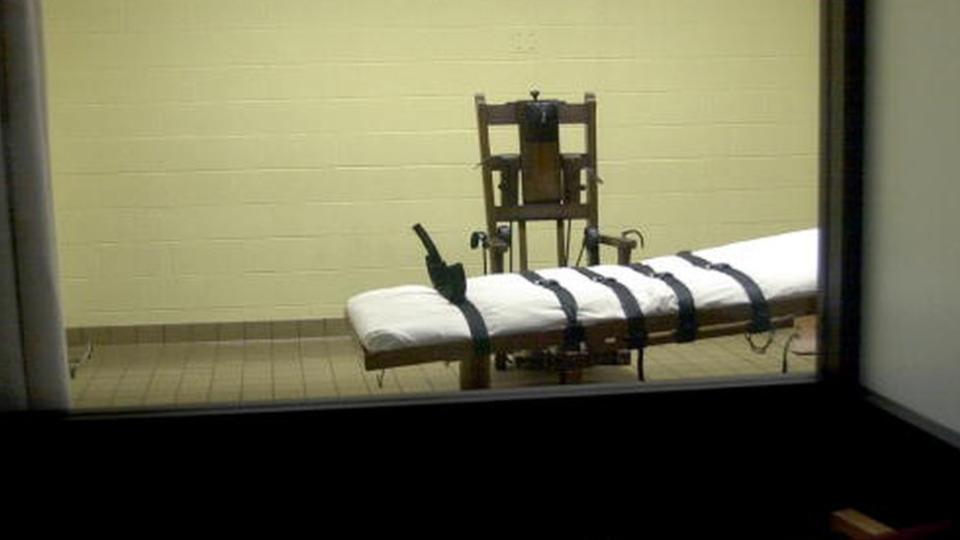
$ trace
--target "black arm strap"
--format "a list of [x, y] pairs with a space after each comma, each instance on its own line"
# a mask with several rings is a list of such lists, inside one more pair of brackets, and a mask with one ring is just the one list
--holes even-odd
[[482, 316], [473, 303], [466, 298], [467, 282], [462, 264], [447, 265], [426, 230], [419, 223], [412, 226], [427, 251], [426, 262], [428, 274], [435, 289], [446, 299], [456, 306], [461, 311], [465, 318], [471, 334], [476, 354], [485, 355], [490, 353], [491, 347], [488, 330]]
[[742, 286], [750, 301], [753, 314], [749, 333], [760, 333], [769, 331], [771, 326], [769, 306], [758, 284], [748, 275], [725, 263], [714, 263], [693, 254], [688, 251], [681, 251], [677, 256], [700, 268], [722, 272], [736, 280]]
[[616, 294], [626, 317], [628, 329], [628, 338], [631, 348], [644, 349], [647, 339], [647, 334], [644, 316], [635, 297], [626, 286], [611, 277], [604, 276], [586, 268], [577, 267], [573, 268], [593, 281], [607, 286]]
[[532, 283], [545, 288], [553, 292], [557, 298], [565, 315], [567, 323], [564, 333], [564, 346], [568, 349], [578, 349], [580, 343], [584, 338], [584, 328], [580, 323], [577, 316], [578, 305], [572, 294], [555, 280], [546, 279], [535, 272], [532, 271], [520, 272], [520, 275]]
[[648, 277], [661, 280], [673, 290], [678, 302], [678, 326], [675, 332], [676, 342], [690, 342], [696, 340], [698, 327], [694, 299], [689, 289], [684, 283], [668, 272], [657, 272], [649, 266], [639, 263], [628, 265], [632, 269]]

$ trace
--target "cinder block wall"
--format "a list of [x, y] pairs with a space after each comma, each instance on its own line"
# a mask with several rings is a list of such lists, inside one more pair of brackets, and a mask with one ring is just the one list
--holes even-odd
[[[598, 96], [602, 226], [608, 232], [640, 227], [649, 237], [645, 257], [815, 225], [818, 74], [818, 3], [813, 0], [580, 0], [459, 2], [432, 0], [46, 0], [44, 6], [54, 191], [66, 318], [70, 326], [293, 319], [341, 316], [348, 296], [370, 288], [425, 281], [421, 249], [409, 226], [423, 221], [450, 260], [464, 260], [472, 273], [480, 272], [480, 255], [467, 249], [468, 232], [484, 227], [473, 94], [484, 91], [491, 103], [523, 98], [535, 86], [547, 97], [579, 101], [586, 90]], [[532, 253], [538, 265], [554, 265], [552, 226], [533, 227]], [[493, 140], [500, 150], [516, 149], [515, 134], [503, 132]], [[561, 133], [567, 148], [583, 148], [579, 131]]]

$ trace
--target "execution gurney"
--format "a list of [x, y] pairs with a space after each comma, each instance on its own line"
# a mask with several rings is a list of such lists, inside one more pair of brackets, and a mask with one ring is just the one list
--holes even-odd
[[[436, 361], [459, 361], [461, 389], [487, 388], [490, 383], [490, 360], [492, 354], [553, 349], [572, 357], [637, 349], [639, 378], [643, 381], [643, 350], [645, 346], [735, 334], [764, 332], [793, 325], [795, 318], [817, 313], [818, 231], [814, 228], [668, 256], [651, 258], [632, 265], [596, 265], [586, 269], [565, 267], [539, 270], [534, 274], [494, 274], [467, 279], [463, 304], [456, 303], [425, 284], [376, 289], [349, 298], [345, 314], [362, 349], [365, 368], [369, 371]], [[556, 289], [566, 291], [566, 302]]]

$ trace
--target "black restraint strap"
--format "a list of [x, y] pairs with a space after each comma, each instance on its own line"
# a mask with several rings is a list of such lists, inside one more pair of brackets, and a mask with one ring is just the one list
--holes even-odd
[[750, 329], [750, 333], [761, 333], [771, 330], [771, 325], [769, 307], [761, 289], [753, 279], [741, 271], [725, 263], [714, 263], [693, 254], [688, 251], [682, 251], [676, 255], [697, 267], [721, 272], [733, 278], [742, 286], [750, 301], [753, 313]]
[[488, 355], [491, 351], [491, 347], [489, 335], [486, 325], [482, 316], [473, 303], [464, 298], [462, 302], [455, 304], [460, 310], [466, 319], [473, 341], [475, 351], [477, 355]]
[[575, 270], [592, 280], [608, 287], [616, 294], [626, 317], [628, 328], [628, 339], [632, 348], [644, 349], [647, 339], [647, 333], [643, 314], [635, 297], [626, 286], [611, 277], [604, 276], [586, 268], [576, 267]]
[[691, 342], [697, 338], [697, 325], [695, 303], [692, 295], [688, 287], [669, 272], [657, 272], [649, 266], [641, 263], [636, 263], [628, 266], [632, 269], [648, 277], [661, 280], [672, 289], [678, 301], [678, 327], [675, 332], [676, 342]]
[[491, 345], [488, 331], [482, 316], [475, 306], [466, 298], [467, 282], [464, 270], [461, 262], [449, 266], [440, 255], [436, 246], [423, 226], [418, 223], [412, 227], [427, 251], [425, 260], [431, 283], [436, 291], [444, 298], [457, 307], [465, 317], [471, 334], [476, 354], [483, 355], [490, 353]]
[[580, 323], [577, 316], [578, 305], [572, 294], [555, 280], [546, 279], [542, 276], [532, 271], [520, 272], [522, 277], [534, 284], [545, 288], [553, 292], [556, 296], [566, 317], [567, 325], [564, 331], [564, 336], [565, 348], [570, 349], [577, 349], [584, 338], [584, 328]]

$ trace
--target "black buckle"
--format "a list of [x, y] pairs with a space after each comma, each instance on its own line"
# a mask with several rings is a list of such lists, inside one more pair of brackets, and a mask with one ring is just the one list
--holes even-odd
[[542, 286], [548, 288], [554, 288], [559, 286], [559, 284], [556, 280], [550, 279], [543, 279], [541, 280], [536, 280], [534, 283], [539, 286]]
[[591, 279], [596, 282], [604, 284], [617, 283], [617, 279], [607, 276], [598, 275], [596, 276], [592, 276]]
[[722, 263], [709, 263], [706, 268], [712, 270], [725, 271], [731, 268], [729, 264], [720, 262]]

